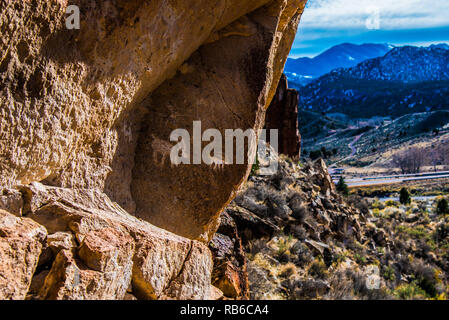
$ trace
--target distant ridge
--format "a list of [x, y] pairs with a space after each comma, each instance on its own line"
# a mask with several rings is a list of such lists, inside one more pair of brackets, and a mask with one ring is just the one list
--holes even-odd
[[307, 57], [295, 59], [289, 58], [286, 63], [284, 71], [287, 75], [290, 81], [304, 84], [329, 72], [337, 68], [347, 68], [352, 67], [368, 59], [384, 56], [388, 52], [395, 47], [388, 44], [365, 44], [359, 45], [348, 43], [344, 43], [333, 47], [313, 58], [307, 58]]
[[336, 113], [341, 113], [353, 118], [368, 118], [374, 116], [391, 116], [395, 117], [410, 113], [435, 111], [449, 109], [449, 51], [442, 46], [419, 47], [406, 46], [395, 48], [382, 57], [367, 60], [351, 68], [342, 68], [336, 69], [299, 89], [300, 108], [317, 112]]

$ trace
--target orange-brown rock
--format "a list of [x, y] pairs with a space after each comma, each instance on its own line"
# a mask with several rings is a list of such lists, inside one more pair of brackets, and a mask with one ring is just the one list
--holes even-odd
[[[49, 187], [34, 182], [32, 186], [22, 187], [26, 199], [29, 217], [46, 227], [50, 234], [47, 241], [48, 245], [54, 252], [58, 253], [39, 295], [40, 299], [123, 299], [127, 289], [132, 283], [132, 294], [141, 299], [209, 299], [211, 294], [212, 257], [208, 248], [202, 243], [184, 238], [153, 226], [128, 214], [105, 195], [91, 190], [77, 190]], [[70, 232], [81, 245], [72, 247]]]
[[249, 284], [247, 274], [247, 270], [245, 253], [243, 249], [241, 239], [235, 223], [231, 216], [225, 210], [220, 217], [220, 227], [209, 244], [214, 260], [214, 266], [212, 276], [212, 284], [219, 289], [226, 298], [244, 300], [249, 298]]
[[[205, 165], [172, 167], [166, 157], [173, 144], [168, 141], [171, 130], [179, 128], [190, 129], [194, 120], [202, 121], [203, 129], [259, 129], [263, 126], [265, 111], [273, 97], [306, 0], [205, 0], [167, 1], [115, 0], [105, 1], [83, 0], [0, 1], [0, 193], [0, 208], [8, 211], [3, 220], [15, 226], [1, 226], [1, 282], [0, 297], [18, 299], [25, 298], [35, 267], [39, 266], [28, 298], [63, 299], [123, 299], [126, 294], [142, 299], [207, 299], [221, 295], [211, 286], [212, 256], [205, 244], [212, 238], [219, 224], [218, 217], [249, 174], [250, 165], [226, 165], [220, 169]], [[80, 29], [67, 29], [65, 23], [68, 4], [78, 6], [81, 11]]]
[[25, 298], [31, 283], [33, 275], [37, 266], [43, 243], [47, 234], [45, 228], [28, 218], [19, 218], [5, 211], [0, 209], [0, 300], [21, 300]]
[[9, 188], [5, 188], [7, 189], [0, 190], [0, 209], [2, 209], [6, 211], [19, 217], [22, 216], [22, 212], [23, 204], [22, 194], [17, 190]]
[[[219, 129], [224, 137], [224, 129], [259, 129], [263, 127], [263, 117], [276, 88], [282, 66], [294, 36], [302, 1], [272, 1], [271, 3], [241, 18], [225, 28], [213, 41], [203, 46], [186, 62], [174, 78], [167, 81], [153, 93], [147, 103], [148, 113], [143, 125], [136, 154], [132, 192], [137, 205], [137, 216], [173, 232], [193, 239], [210, 240], [218, 225], [218, 216], [226, 203], [230, 201], [249, 173], [250, 167], [246, 165], [225, 165], [222, 170], [205, 164], [170, 166], [168, 150], [170, 131], [179, 128], [185, 128], [192, 134], [192, 122], [200, 119], [203, 131], [212, 128]], [[170, 115], [160, 111], [170, 109]], [[152, 190], [151, 196], [146, 195], [148, 190]]]
[[116, 0], [101, 2], [90, 0], [74, 0], [69, 4], [78, 5], [81, 11], [81, 30], [68, 30], [65, 25], [67, 1], [8, 1], [0, 2], [2, 32], [0, 70], [0, 184], [7, 186], [37, 182], [67, 188], [88, 188], [102, 191], [128, 211], [158, 226], [186, 237], [208, 241], [216, 230], [218, 214], [230, 200], [249, 172], [249, 165], [228, 165], [220, 172], [206, 165], [171, 167], [168, 161], [160, 163], [169, 147], [169, 132], [176, 128], [190, 129], [193, 120], [201, 120], [205, 128], [232, 129], [262, 128], [265, 110], [273, 97], [306, 0], [272, 0], [128, 1]]
[[313, 164], [312, 171], [312, 178], [313, 182], [320, 186], [321, 190], [324, 194], [328, 194], [331, 192], [335, 192], [336, 188], [328, 171], [327, 165], [323, 159], [319, 159]]
[[123, 299], [131, 281], [134, 249], [134, 241], [130, 236], [115, 229], [105, 228], [88, 233], [84, 238], [77, 253], [70, 250], [63, 250], [59, 252], [52, 266], [50, 273], [46, 276], [44, 284], [39, 293], [41, 299], [100, 300]]

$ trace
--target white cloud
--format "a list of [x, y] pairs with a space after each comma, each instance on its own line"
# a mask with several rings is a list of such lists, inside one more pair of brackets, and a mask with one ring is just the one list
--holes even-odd
[[416, 29], [449, 26], [449, 0], [337, 0], [309, 0], [309, 4], [304, 13], [301, 22], [302, 28], [317, 28], [321, 29], [325, 28], [344, 29], [358, 29], [367, 27], [367, 20], [373, 17], [373, 13], [378, 9], [380, 20], [379, 28], [384, 30], [401, 29]]

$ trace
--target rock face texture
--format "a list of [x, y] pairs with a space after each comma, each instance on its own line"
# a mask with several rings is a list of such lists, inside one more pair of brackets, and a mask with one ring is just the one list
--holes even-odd
[[0, 276], [1, 282], [0, 299], [54, 299], [123, 299], [126, 294], [142, 299], [210, 299], [213, 292], [211, 284], [212, 262], [211, 252], [203, 243], [178, 236], [131, 216], [105, 195], [97, 191], [85, 189], [71, 189], [45, 186], [39, 183], [33, 183], [20, 189], [24, 200], [23, 212], [28, 218], [18, 217], [0, 209]]
[[248, 172], [248, 165], [228, 165], [221, 172], [208, 165], [171, 167], [166, 153], [174, 144], [169, 139], [171, 130], [179, 128], [191, 129], [193, 119], [202, 121], [203, 128], [232, 129], [261, 128], [264, 112], [273, 97], [306, 0], [271, 0], [131, 1], [113, 0], [109, 1], [75, 0], [70, 3], [79, 7], [81, 12], [80, 29], [67, 29], [65, 25], [67, 1], [48, 1], [1, 1], [0, 120], [0, 182], [4, 187], [19, 183], [25, 185], [35, 181], [66, 188], [96, 188], [104, 192], [126, 210], [158, 226], [193, 239], [209, 240], [217, 226], [218, 213], [231, 198]]
[[245, 254], [243, 250], [242, 242], [235, 223], [231, 216], [225, 210], [220, 217], [220, 225], [218, 230], [209, 244], [209, 248], [211, 249], [214, 261], [214, 267], [212, 275], [212, 284], [221, 291], [226, 298], [244, 300], [249, 299], [249, 284], [247, 274], [246, 261]]
[[266, 129], [279, 129], [278, 142], [278, 149], [279, 153], [287, 155], [291, 157], [299, 157], [301, 149], [301, 138], [298, 125], [298, 92], [294, 89], [289, 89], [287, 77], [283, 74], [279, 83], [276, 94], [269, 107], [266, 114]]
[[45, 228], [28, 218], [18, 218], [3, 210], [0, 210], [0, 300], [11, 299], [15, 300], [24, 299], [27, 293], [36, 267], [38, 263], [40, 253], [47, 234]]
[[[0, 264], [1, 298], [16, 299], [121, 299], [207, 299], [222, 296], [221, 291], [211, 285], [213, 257], [206, 244], [218, 229], [220, 212], [231, 201], [249, 173], [251, 165], [223, 164], [220, 158], [211, 165], [171, 165], [170, 150], [176, 143], [169, 140], [171, 131], [182, 127], [192, 133], [192, 121], [201, 121], [202, 129], [216, 128], [224, 134], [224, 129], [260, 129], [264, 124], [265, 111], [274, 95], [304, 7], [307, 0], [210, 0], [164, 1], [118, 0], [98, 1], [90, 0], [0, 1], [0, 206], [2, 219], [0, 224], [1, 256]], [[68, 29], [65, 24], [69, 4], [80, 8], [80, 29]], [[244, 285], [236, 295], [246, 295]], [[256, 150], [246, 150], [250, 159]]]

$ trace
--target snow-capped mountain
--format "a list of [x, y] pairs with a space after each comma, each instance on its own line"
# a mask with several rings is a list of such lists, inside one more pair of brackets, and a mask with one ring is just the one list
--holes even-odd
[[382, 57], [365, 61], [355, 67], [347, 69], [338, 69], [334, 71], [335, 75], [354, 78], [356, 79], [389, 81], [414, 82], [445, 80], [449, 80], [449, 51], [440, 47], [436, 46], [424, 48], [425, 47], [416, 47], [407, 46], [395, 48]]
[[320, 76], [329, 72], [334, 69], [343, 67], [346, 68], [355, 66], [359, 63], [368, 59], [379, 57], [384, 55], [394, 47], [387, 44], [366, 44], [358, 45], [349, 43], [345, 43], [332, 47], [314, 58], [307, 58], [307, 57], [295, 59], [288, 58], [284, 71], [291, 82], [302, 84], [306, 83]]
[[323, 76], [304, 87], [300, 88], [300, 108], [314, 111], [343, 113], [351, 117], [398, 116], [409, 113], [422, 112], [445, 109], [449, 109], [449, 51], [437, 46], [424, 48], [407, 46], [395, 48], [382, 57], [367, 60], [354, 67], [337, 69]]

